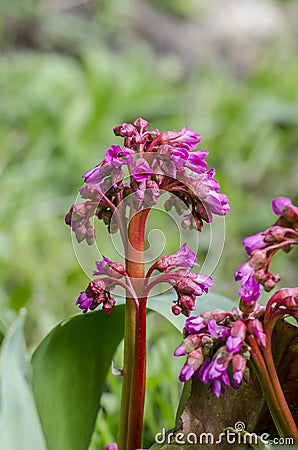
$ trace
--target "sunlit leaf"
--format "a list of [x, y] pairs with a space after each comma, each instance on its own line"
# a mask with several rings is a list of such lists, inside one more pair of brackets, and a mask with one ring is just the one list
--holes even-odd
[[23, 334], [24, 314], [10, 327], [2, 344], [1, 359], [1, 371], [0, 394], [1, 401], [0, 416], [0, 448], [4, 450], [46, 450], [46, 447], [35, 403], [30, 384], [32, 373], [32, 369], [29, 360], [27, 359], [25, 343]]
[[100, 403], [100, 399], [108, 369], [111, 365], [111, 360], [116, 349], [123, 336], [124, 330], [124, 306], [118, 306], [108, 316], [101, 310], [84, 315], [80, 314], [73, 317], [57, 326], [42, 342], [33, 355], [33, 388], [45, 435], [48, 450], [87, 450], [93, 430]]

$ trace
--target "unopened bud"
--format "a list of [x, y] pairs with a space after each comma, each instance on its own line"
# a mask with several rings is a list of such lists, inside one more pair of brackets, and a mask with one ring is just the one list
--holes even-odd
[[256, 270], [260, 269], [263, 266], [267, 259], [267, 255], [266, 250], [256, 250], [252, 255], [252, 256], [249, 261], [249, 264]]
[[173, 308], [171, 308], [174, 315], [178, 315], [182, 312], [182, 308], [178, 305], [176, 304], [171, 307]]
[[238, 320], [232, 325], [230, 335], [233, 337], [239, 337], [243, 342], [246, 336], [246, 331], [247, 327], [246, 326], [242, 320]]
[[103, 307], [103, 309], [106, 314], [110, 313], [116, 302], [114, 298], [110, 297], [104, 302]]
[[179, 302], [182, 306], [183, 307], [189, 310], [193, 310], [195, 307], [195, 298], [196, 297], [187, 295], [183, 295], [179, 298]]
[[218, 309], [215, 309], [208, 311], [201, 314], [201, 317], [204, 318], [205, 322], [206, 323], [207, 323], [211, 320], [215, 320], [218, 324], [220, 322], [227, 317], [232, 315], [233, 314], [229, 312], [224, 310]]
[[275, 287], [276, 283], [272, 278], [268, 279], [267, 279], [265, 283], [263, 285], [265, 290], [268, 292], [270, 291]]

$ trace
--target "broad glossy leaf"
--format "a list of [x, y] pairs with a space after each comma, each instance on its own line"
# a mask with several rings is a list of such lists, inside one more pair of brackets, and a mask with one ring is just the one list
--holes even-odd
[[20, 316], [14, 324], [10, 327], [2, 344], [1, 357], [1, 371], [0, 394], [1, 401], [0, 410], [0, 448], [4, 450], [46, 450], [45, 442], [42, 431], [40, 422], [35, 403], [30, 384], [32, 373], [32, 369], [29, 361], [26, 355], [26, 348], [23, 334], [24, 316]]
[[124, 306], [118, 306], [108, 316], [101, 310], [84, 315], [79, 314], [60, 324], [50, 332], [42, 342], [33, 355], [33, 388], [45, 435], [48, 450], [87, 450], [93, 430], [100, 403], [100, 397], [103, 389], [106, 376], [114, 353], [123, 336], [124, 330]]

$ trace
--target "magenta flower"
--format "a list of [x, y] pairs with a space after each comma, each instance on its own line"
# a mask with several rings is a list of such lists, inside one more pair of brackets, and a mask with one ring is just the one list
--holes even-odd
[[211, 222], [212, 218], [212, 213], [218, 215], [222, 216], [226, 215], [226, 212], [230, 210], [230, 207], [228, 203], [228, 199], [226, 195], [224, 194], [218, 193], [214, 191], [215, 192], [210, 192], [204, 200], [204, 201], [208, 206], [209, 211], [210, 213], [210, 217], [208, 221]]
[[180, 356], [185, 355], [192, 352], [198, 348], [201, 341], [201, 335], [199, 334], [189, 334], [184, 340], [182, 344], [177, 347], [174, 353], [175, 356]]
[[265, 333], [264, 332], [263, 326], [259, 319], [254, 319], [248, 322], [248, 331], [253, 334], [254, 334], [257, 340], [257, 341], [261, 347], [265, 348], [267, 344], [267, 338]]
[[208, 330], [211, 335], [212, 336], [216, 338], [227, 337], [230, 335], [230, 328], [222, 325], [218, 325], [216, 321], [213, 319], [208, 322]]
[[233, 374], [233, 378], [236, 383], [240, 387], [243, 377], [244, 374], [246, 370], [246, 360], [241, 354], [237, 353], [238, 354], [233, 355], [232, 362]]
[[107, 445], [105, 448], [105, 450], [118, 450], [118, 447], [116, 443], [114, 443]]
[[220, 397], [220, 395], [224, 394], [226, 390], [227, 389], [225, 388], [230, 386], [230, 380], [226, 372], [222, 372], [219, 376], [211, 380], [211, 384], [210, 387], [211, 392], [218, 397]]
[[93, 271], [93, 275], [107, 275], [111, 277], [120, 278], [124, 275], [126, 275], [125, 267], [121, 264], [116, 262], [113, 262], [109, 259], [105, 257], [100, 261], [95, 262], [97, 270]]
[[277, 223], [283, 226], [288, 226], [292, 228], [298, 228], [298, 207], [292, 204], [291, 199], [284, 197], [276, 197], [272, 202], [272, 208], [274, 213], [278, 215], [282, 215], [282, 216]]
[[[232, 312], [216, 309], [209, 311], [200, 315], [187, 318], [184, 331], [185, 338], [175, 351], [174, 356], [181, 356], [188, 354], [187, 362], [183, 368], [179, 378], [181, 381], [185, 381], [191, 377], [196, 377], [201, 381], [206, 384], [210, 383], [209, 388], [214, 395], [219, 396], [225, 392], [226, 388], [230, 386], [237, 390], [240, 386], [246, 369], [246, 361], [250, 355], [250, 348], [245, 341], [247, 333], [251, 332], [253, 325], [251, 318], [245, 319], [239, 319], [240, 311], [235, 308]], [[197, 370], [193, 365], [193, 360], [189, 359], [191, 354], [199, 349], [201, 349], [205, 360], [200, 361], [200, 366]], [[251, 323], [251, 330], [248, 328], [247, 323]], [[229, 363], [232, 363], [232, 371]]]
[[243, 285], [242, 289], [239, 290], [238, 293], [242, 300], [246, 302], [257, 302], [260, 296], [261, 288], [262, 288], [260, 284], [253, 278], [249, 278]]
[[84, 182], [88, 184], [97, 184], [101, 182], [106, 176], [110, 175], [114, 168], [113, 164], [109, 164], [105, 161], [102, 161], [100, 164], [91, 170], [84, 173], [82, 176], [84, 178]]
[[152, 142], [155, 144], [168, 144], [174, 147], [178, 147], [185, 146], [190, 150], [194, 150], [201, 139], [201, 135], [192, 130], [191, 130], [186, 126], [179, 130], [167, 131], [160, 133], [158, 137]]
[[[199, 316], [192, 316], [187, 318], [185, 324], [185, 330], [190, 333], [197, 333], [206, 328], [211, 321], [215, 321], [216, 323], [221, 322], [228, 317], [233, 315], [232, 313], [219, 309], [216, 309], [203, 313]], [[216, 335], [215, 337], [221, 337]]]
[[111, 164], [115, 167], [118, 168], [124, 165], [130, 165], [133, 163], [135, 152], [132, 150], [128, 148], [121, 148], [120, 146], [116, 145], [112, 145], [110, 149], [107, 150], [105, 155], [106, 159], [107, 162]]
[[190, 129], [186, 126], [184, 126], [181, 131], [181, 135], [180, 138], [183, 144], [186, 144], [189, 148], [190, 150], [194, 150], [199, 142], [202, 140], [201, 135]]
[[132, 170], [132, 176], [134, 180], [140, 183], [140, 182], [144, 182], [148, 180], [151, 175], [155, 173], [154, 172], [149, 166], [146, 160], [142, 158], [141, 158], [137, 160], [135, 165]]
[[226, 342], [226, 348], [229, 354], [234, 354], [240, 351], [241, 348], [243, 344], [243, 340], [240, 337], [236, 336], [229, 336]]
[[76, 306], [77, 304], [81, 310], [82, 309], [85, 314], [89, 309], [90, 309], [93, 302], [93, 298], [91, 297], [87, 297], [86, 292], [84, 291], [82, 291], [79, 296], [76, 302]]
[[203, 329], [206, 328], [206, 323], [203, 317], [201, 316], [191, 316], [186, 319], [185, 326], [186, 331], [187, 331], [190, 333], [197, 333]]
[[188, 354], [188, 356], [187, 361], [180, 372], [179, 379], [181, 382], [185, 382], [189, 380], [195, 373], [199, 368], [203, 362], [204, 358], [202, 348], [201, 349], [200, 347]]
[[208, 155], [208, 151], [206, 150], [199, 150], [201, 151], [193, 152], [188, 154], [187, 164], [186, 166], [190, 168], [195, 173], [199, 174], [203, 173], [207, 171], [208, 163], [204, 160], [207, 155]]
[[247, 328], [245, 324], [242, 320], [236, 320], [238, 321], [234, 322], [232, 326], [230, 331], [230, 335], [227, 339], [226, 344], [226, 348], [229, 354], [234, 354], [240, 351], [241, 348], [244, 343]]
[[190, 364], [186, 363], [181, 370], [179, 376], [179, 381], [184, 382], [189, 381], [194, 374], [196, 370], [195, 368], [195, 364]]
[[208, 293], [208, 289], [214, 284], [212, 278], [202, 274], [195, 274], [187, 270], [180, 269], [176, 273], [182, 276], [181, 277], [176, 284], [176, 288], [178, 292], [182, 293], [191, 294], [197, 296], [202, 296], [203, 292]]
[[264, 240], [264, 232], [260, 232], [256, 234], [251, 236], [246, 237], [243, 241], [246, 250], [249, 255], [255, 250], [264, 248], [267, 244]]
[[156, 263], [157, 269], [162, 272], [166, 270], [171, 270], [177, 267], [191, 268], [195, 265], [198, 266], [196, 255], [186, 243], [184, 243], [175, 254], [170, 255], [161, 257]]
[[85, 313], [89, 310], [93, 310], [97, 308], [101, 303], [105, 313], [109, 313], [116, 303], [114, 298], [111, 297], [109, 291], [113, 289], [115, 285], [113, 281], [106, 279], [95, 279], [89, 283], [85, 291], [81, 292], [76, 302], [79, 308]]
[[241, 281], [241, 283], [245, 284], [253, 275], [254, 274], [254, 270], [252, 266], [248, 263], [250, 262], [245, 262], [239, 267], [235, 273], [235, 280], [237, 281]]
[[282, 215], [284, 210], [288, 207], [292, 207], [293, 206], [292, 202], [289, 198], [285, 197], [278, 197], [272, 200], [272, 208], [273, 212], [277, 215]]
[[211, 381], [210, 388], [211, 392], [218, 397], [225, 392], [226, 387], [230, 386], [230, 382], [227, 370], [230, 361], [232, 357], [227, 353], [225, 348], [223, 345], [216, 353], [210, 363], [203, 368], [203, 365], [198, 372], [197, 377], [205, 384]]
[[[135, 193], [133, 204], [137, 211], [142, 207], [149, 208], [156, 204], [158, 198], [163, 192], [167, 191], [181, 201], [179, 206], [173, 202], [166, 201], [166, 209], [174, 206], [182, 216], [182, 226], [185, 228], [201, 230], [203, 226], [203, 221], [212, 222], [212, 214], [225, 215], [229, 208], [227, 196], [219, 192], [220, 187], [215, 177], [215, 169], [208, 170], [208, 165], [205, 159], [208, 154], [208, 150], [201, 150], [193, 152], [201, 139], [200, 135], [186, 126], [179, 130], [161, 132], [157, 129], [148, 131], [148, 122], [141, 118], [137, 118], [133, 124], [124, 123], [114, 128], [114, 134], [124, 137], [124, 146], [113, 145], [105, 152], [105, 160], [91, 170], [84, 173], [83, 177], [86, 184], [80, 191], [83, 198], [100, 203], [94, 209], [92, 216], [104, 221], [110, 232], [117, 232], [118, 224], [111, 224], [113, 205], [117, 208], [120, 202], [129, 195]], [[85, 238], [90, 245], [95, 241], [94, 229], [84, 223], [73, 226], [73, 230], [76, 234], [79, 242]], [[126, 164], [131, 175], [129, 183], [123, 183], [124, 173], [122, 168]]]

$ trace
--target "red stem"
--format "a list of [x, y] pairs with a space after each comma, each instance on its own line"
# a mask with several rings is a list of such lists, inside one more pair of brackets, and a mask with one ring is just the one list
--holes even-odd
[[146, 376], [146, 298], [141, 298], [141, 292], [143, 288], [144, 280], [144, 252], [145, 228], [146, 220], [150, 209], [146, 209], [135, 213], [132, 211], [128, 230], [129, 246], [126, 258], [126, 271], [139, 298], [139, 308], [136, 312], [135, 341], [133, 363], [131, 375], [131, 386], [128, 410], [127, 433], [126, 450], [133, 450], [141, 448], [142, 429], [144, 409]]
[[284, 316], [284, 312], [280, 311], [279, 313], [275, 313], [272, 319], [272, 323], [267, 323], [265, 330], [267, 337], [267, 346], [263, 350], [263, 354], [267, 369], [269, 374], [276, 398], [277, 398], [279, 408], [277, 412], [282, 411], [279, 415], [279, 419], [282, 418], [280, 421], [282, 426], [282, 430], [285, 437], [293, 437], [297, 445], [298, 441], [298, 434], [297, 427], [290, 410], [286, 400], [282, 389], [280, 383], [277, 373], [271, 350], [271, 346], [272, 334], [274, 327], [279, 319]]

